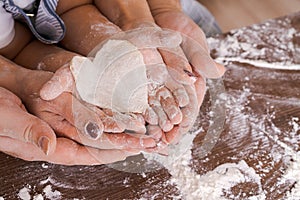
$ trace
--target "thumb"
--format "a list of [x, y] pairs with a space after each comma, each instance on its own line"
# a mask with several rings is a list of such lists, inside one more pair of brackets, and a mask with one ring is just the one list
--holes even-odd
[[44, 85], [40, 91], [40, 95], [42, 99], [47, 101], [52, 100], [56, 98], [64, 92], [71, 92], [74, 84], [74, 80], [71, 72], [69, 66], [63, 66], [62, 68], [58, 69], [50, 80], [46, 83]]
[[23, 142], [28, 142], [33, 144], [40, 148], [46, 155], [52, 154], [55, 150], [56, 146], [56, 136], [54, 132], [50, 127], [50, 126], [43, 121], [36, 117], [28, 113], [23, 110], [17, 105], [8, 105], [2, 104], [0, 107], [1, 112], [0, 113], [0, 136], [8, 137], [19, 140]]
[[184, 37], [183, 41], [184, 41], [181, 45], [182, 48], [186, 56], [193, 67], [194, 71], [199, 74], [202, 75], [206, 78], [217, 78], [221, 77], [224, 73], [225, 72], [225, 68], [219, 64], [216, 63], [211, 57], [207, 51], [208, 50], [204, 47], [198, 42], [188, 37]]

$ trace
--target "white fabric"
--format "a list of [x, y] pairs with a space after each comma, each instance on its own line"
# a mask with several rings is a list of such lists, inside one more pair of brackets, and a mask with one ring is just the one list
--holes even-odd
[[30, 4], [31, 6], [34, 1], [35, 3], [35, 0], [14, 0], [15, 5], [16, 5], [21, 8], [23, 9], [27, 8], [25, 9], [30, 9], [29, 6]]
[[[6, 11], [3, 7], [3, 2], [0, 1], [0, 49], [5, 47], [11, 43], [15, 35], [14, 22], [14, 20], [11, 14], [7, 12]], [[18, 6], [23, 9], [25, 8], [29, 8], [35, 0], [14, 0], [14, 3]]]
[[14, 20], [11, 14], [7, 12], [6, 11], [3, 7], [3, 2], [0, 2], [0, 49], [5, 47], [13, 40], [15, 33], [14, 24]]

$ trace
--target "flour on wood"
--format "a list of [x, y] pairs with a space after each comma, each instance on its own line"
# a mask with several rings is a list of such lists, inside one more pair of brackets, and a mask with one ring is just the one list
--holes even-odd
[[75, 56], [71, 63], [70, 68], [75, 79], [76, 87], [81, 98], [85, 101], [103, 108], [107, 108], [119, 112], [126, 112], [143, 113], [148, 106], [148, 96], [147, 83], [146, 68], [141, 52], [132, 44], [125, 40], [108, 40], [96, 54], [93, 60], [83, 57]]

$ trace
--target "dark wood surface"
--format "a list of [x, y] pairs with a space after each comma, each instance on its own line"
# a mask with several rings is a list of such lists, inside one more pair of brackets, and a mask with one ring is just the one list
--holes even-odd
[[[192, 167], [198, 174], [202, 175], [225, 163], [237, 163], [243, 159], [261, 178], [261, 186], [268, 200], [284, 199], [285, 194], [295, 186], [295, 181], [281, 181], [288, 166], [288, 160], [291, 159], [280, 142], [287, 144], [295, 152], [299, 151], [300, 139], [300, 130], [295, 130], [296, 125], [300, 123], [300, 70], [269, 69], [258, 67], [246, 62], [250, 60], [261, 60], [271, 63], [276, 62], [284, 67], [292, 63], [300, 65], [300, 12], [290, 16], [274, 20], [261, 24], [231, 32], [214, 39], [209, 39], [212, 47], [212, 54], [215, 58], [222, 57], [226, 62], [227, 71], [223, 81], [225, 89], [221, 98], [224, 104], [220, 107], [225, 111], [225, 123], [220, 125], [222, 129], [221, 136], [209, 139], [216, 142], [211, 151], [206, 154], [204, 152], [207, 136], [210, 120], [214, 119], [214, 115], [222, 116], [222, 110], [218, 113], [211, 112], [212, 99], [209, 94], [213, 94], [216, 89], [216, 82], [210, 84], [209, 91], [193, 130], [202, 129], [194, 141]], [[43, 190], [47, 185], [51, 185], [52, 189], [60, 192], [59, 199], [152, 199], [171, 199], [179, 194], [178, 188], [168, 182], [171, 176], [165, 168], [145, 173], [132, 173], [120, 171], [107, 166], [84, 166], [68, 167], [39, 162], [26, 162], [0, 153], [0, 197], [7, 199], [18, 199], [18, 192], [24, 187], [29, 189], [32, 198], [38, 194], [44, 195]], [[258, 185], [250, 181], [235, 185], [228, 191], [224, 191], [224, 195], [229, 199], [248, 199], [249, 195], [257, 195]], [[251, 44], [253, 48], [244, 49], [245, 44]], [[283, 38], [282, 34], [287, 34], [290, 30], [290, 35]], [[217, 83], [222, 86], [222, 80]], [[232, 45], [236, 41], [239, 45]], [[234, 59], [230, 58], [241, 58], [244, 60]], [[250, 55], [247, 51], [251, 51]]]

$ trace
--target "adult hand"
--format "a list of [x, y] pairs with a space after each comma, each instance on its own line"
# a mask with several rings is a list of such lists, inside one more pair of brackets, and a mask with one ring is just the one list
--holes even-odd
[[[153, 139], [146, 140], [143, 144], [139, 138], [131, 137], [130, 136], [117, 138], [113, 135], [106, 136], [102, 134], [104, 128], [101, 120], [101, 116], [90, 107], [87, 106], [82, 102], [73, 96], [72, 93], [66, 92], [63, 93], [53, 100], [48, 101], [41, 99], [39, 93], [43, 85], [53, 77], [53, 73], [49, 72], [25, 69], [1, 57], [0, 68], [1, 70], [0, 85], [10, 89], [21, 98], [29, 111], [46, 122], [55, 130], [57, 134], [77, 141], [83, 144], [89, 145], [91, 143], [95, 146], [101, 149], [113, 149], [144, 148], [149, 146], [153, 147], [155, 144]], [[57, 81], [65, 82], [69, 81], [65, 79], [60, 79]]]
[[[188, 103], [187, 95], [183, 87], [174, 84], [170, 82], [166, 83], [166, 78], [168, 75], [164, 62], [158, 53], [153, 53], [151, 47], [158, 43], [164, 43], [165, 47], [174, 46], [178, 45], [178, 42], [174, 44], [169, 34], [160, 34], [161, 30], [152, 32], [146, 34], [145, 31], [139, 35], [133, 33], [127, 32], [124, 34], [121, 29], [102, 16], [98, 9], [91, 5], [87, 5], [78, 7], [65, 13], [61, 16], [65, 23], [67, 28], [67, 32], [62, 44], [66, 48], [80, 53], [86, 56], [98, 45], [107, 39], [114, 38], [116, 34], [119, 36], [123, 34], [124, 35], [123, 39], [126, 39], [138, 46], [142, 43], [146, 44], [142, 50], [147, 66], [147, 73], [149, 80], [160, 83], [164, 83], [160, 86], [168, 85], [174, 86], [165, 89], [166, 93], [168, 93], [167, 98], [169, 103], [162, 103], [155, 94], [153, 98], [159, 102], [159, 106], [154, 107], [155, 103], [151, 104], [151, 108], [145, 115], [146, 122], [150, 118], [148, 114], [151, 112], [155, 119], [148, 122], [156, 126], [158, 120], [158, 123], [163, 130], [167, 131], [171, 130], [174, 124], [179, 124], [182, 118], [180, 110], [178, 106], [174, 107], [176, 100], [180, 102], [183, 105]], [[85, 23], [78, 23], [82, 17], [86, 19]], [[184, 82], [191, 82], [188, 76], [185, 76]], [[179, 78], [183, 77], [182, 73], [177, 73]], [[152, 45], [147, 47], [147, 44]], [[165, 37], [158, 37], [163, 35]], [[155, 68], [153, 63], [155, 63]], [[175, 95], [170, 95], [172, 93]]]
[[[203, 69], [204, 73], [198, 73], [190, 64], [195, 64], [188, 59], [187, 59], [184, 51], [178, 45], [172, 48], [160, 47], [157, 46], [160, 54], [167, 66], [170, 75], [167, 80], [166, 86], [170, 88], [169, 82], [175, 83], [175, 87], [173, 86], [176, 89], [181, 87], [181, 96], [188, 96], [183, 100], [189, 100], [184, 104], [180, 104], [181, 102], [176, 99], [181, 108], [183, 121], [173, 129], [168, 131], [164, 130], [166, 132], [164, 140], [167, 143], [176, 143], [182, 134], [188, 131], [191, 126], [192, 126], [197, 115], [205, 93], [205, 80], [200, 75], [209, 74], [211, 69]], [[95, 3], [98, 7], [108, 18], [119, 26], [124, 30], [145, 29], [150, 28], [148, 27], [158, 28], [153, 17], [146, 0], [134, 1], [136, 0], [130, 0], [125, 3], [120, 0], [113, 0], [109, 2], [105, 2], [104, 0], [96, 0]], [[194, 80], [193, 84], [187, 84], [187, 82], [182, 82], [182, 77], [186, 77], [187, 76], [189, 80]], [[173, 31], [169, 31], [169, 36], [175, 33], [178, 33], [178, 29], [173, 29]], [[109, 8], [114, 7], [116, 11], [112, 13]], [[180, 24], [182, 23], [179, 19], [173, 23]], [[205, 51], [205, 55], [209, 55], [208, 51]], [[186, 43], [185, 39], [182, 44]], [[187, 75], [194, 76], [191, 78]], [[201, 45], [199, 50], [202, 50]], [[152, 53], [157, 52], [152, 50]], [[164, 4], [161, 0], [160, 3]], [[204, 60], [200, 61], [204, 63]]]
[[225, 72], [225, 68], [221, 65], [217, 63], [211, 58], [205, 35], [199, 26], [191, 19], [186, 15], [182, 12], [180, 2], [179, 0], [168, 0], [164, 1], [154, 0], [147, 0], [153, 17], [156, 23], [162, 28], [170, 29], [181, 33], [183, 38], [181, 46], [185, 54], [193, 68], [194, 72], [207, 78], [218, 78], [222, 76]]
[[[154, 139], [150, 136], [148, 137], [144, 135], [146, 131], [143, 118], [133, 114], [129, 115], [118, 113], [112, 113], [110, 110], [97, 108], [97, 107], [87, 103], [81, 101], [84, 105], [87, 108], [100, 118], [104, 126], [104, 131], [102, 135], [97, 139], [93, 141], [89, 140], [84, 137], [80, 137], [80, 135], [76, 134], [76, 131], [71, 131], [75, 134], [70, 135], [70, 131], [68, 132], [64, 130], [62, 124], [61, 129], [55, 129], [56, 131], [81, 143], [82, 144], [98, 148], [105, 149], [139, 149], [150, 148], [156, 146]], [[75, 82], [71, 71], [69, 66], [64, 66], [57, 71], [43, 86], [40, 92], [41, 99], [47, 102], [53, 102], [57, 101], [64, 95], [73, 93], [73, 98], [75, 102], [80, 98], [76, 91], [75, 86]], [[75, 128], [80, 120], [75, 118], [74, 122]], [[78, 106], [74, 105], [72, 106], [75, 108]], [[141, 137], [142, 134], [146, 137]], [[69, 128], [66, 126], [66, 130]], [[67, 136], [65, 133], [67, 132]]]
[[99, 150], [82, 146], [69, 139], [63, 138], [57, 138], [54, 132], [47, 123], [28, 113], [27, 112], [20, 99], [12, 93], [0, 86], [0, 151], [18, 158], [29, 161], [44, 161], [57, 164], [70, 165], [91, 165], [111, 163], [117, 161], [123, 160], [128, 156], [133, 155], [136, 153], [117, 150]]

